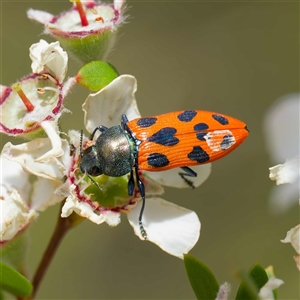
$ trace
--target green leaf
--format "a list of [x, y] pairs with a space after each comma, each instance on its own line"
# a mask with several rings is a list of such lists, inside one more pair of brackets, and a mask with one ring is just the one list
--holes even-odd
[[207, 266], [202, 262], [191, 255], [185, 254], [184, 257], [184, 262], [186, 271], [191, 285], [198, 300], [201, 299], [206, 300], [215, 299], [217, 295], [219, 289], [219, 285], [216, 280], [213, 274]]
[[119, 76], [117, 71], [114, 66], [109, 63], [102, 61], [93, 61], [88, 63], [81, 68], [75, 78], [78, 84], [92, 91], [98, 91], [107, 85], [112, 81]]
[[241, 272], [242, 281], [237, 292], [236, 299], [237, 300], [254, 300], [258, 299], [258, 293], [261, 287], [262, 287], [267, 283], [268, 279], [267, 273], [266, 272], [262, 266], [258, 264], [254, 264], [249, 270], [248, 273]]
[[4, 290], [16, 296], [21, 297], [25, 297], [30, 295], [32, 291], [32, 285], [29, 280], [9, 266], [0, 262], [0, 291]]

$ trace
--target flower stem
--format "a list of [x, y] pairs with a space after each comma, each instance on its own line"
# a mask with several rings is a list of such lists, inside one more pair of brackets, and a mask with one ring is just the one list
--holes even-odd
[[33, 291], [30, 299], [34, 299], [44, 276], [45, 275], [52, 260], [63, 238], [67, 232], [81, 222], [83, 218], [74, 213], [67, 218], [61, 218], [59, 214], [57, 222], [56, 227], [47, 248], [44, 254], [36, 272], [34, 276], [32, 284], [33, 284]]

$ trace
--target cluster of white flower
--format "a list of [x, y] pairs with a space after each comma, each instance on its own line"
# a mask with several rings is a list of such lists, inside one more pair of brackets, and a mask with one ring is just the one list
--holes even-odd
[[[135, 234], [142, 238], [138, 222], [138, 216], [140, 208], [140, 196], [137, 192], [134, 197], [125, 197], [121, 205], [106, 207], [101, 207], [101, 203], [90, 202], [90, 195], [85, 195], [84, 188], [80, 184], [82, 175], [76, 176], [77, 164], [74, 168], [74, 156], [76, 164], [79, 159], [78, 152], [70, 156], [70, 143], [79, 149], [80, 133], [73, 130], [69, 131], [69, 141], [61, 137], [57, 125], [57, 118], [53, 115], [51, 121], [46, 118], [38, 118], [36, 111], [42, 110], [43, 102], [35, 101], [34, 118], [40, 120], [40, 125], [47, 134], [48, 138], [35, 138], [29, 142], [18, 145], [6, 144], [3, 148], [1, 156], [2, 162], [10, 172], [2, 172], [3, 199], [1, 209], [5, 214], [1, 221], [0, 241], [6, 241], [11, 239], [27, 226], [38, 213], [49, 206], [66, 199], [61, 216], [66, 218], [74, 211], [81, 216], [85, 217], [98, 224], [106, 222], [113, 227], [120, 222], [120, 211], [126, 212], [130, 223], [134, 229]], [[147, 200], [146, 209], [142, 219], [147, 230], [148, 240], [156, 244], [170, 254], [180, 257], [194, 246], [200, 236], [200, 222], [195, 212], [178, 206], [157, 197], [150, 196], [162, 194], [164, 189], [157, 183], [181, 188], [189, 186], [178, 175], [178, 170], [171, 170], [158, 173], [146, 172], [141, 173], [146, 190]], [[83, 105], [85, 127], [90, 134], [100, 124], [111, 126], [118, 124], [122, 114], [126, 114], [129, 119], [140, 117], [135, 98], [137, 87], [136, 79], [130, 75], [121, 75], [100, 91], [89, 95]], [[46, 73], [57, 81], [62, 88], [54, 94], [55, 99], [47, 100], [52, 103], [64, 98], [74, 83], [74, 77], [64, 82], [68, 58], [66, 52], [59, 46], [59, 42], [49, 44], [42, 39], [40, 42], [31, 46], [30, 50], [33, 72], [41, 75]], [[193, 184], [199, 186], [206, 180], [210, 173], [211, 168], [210, 163], [202, 166], [194, 167], [197, 171], [198, 177], [194, 179]], [[29, 174], [35, 175], [36, 181], [31, 186], [29, 182]], [[1, 110], [3, 114], [14, 114], [13, 108]], [[58, 116], [63, 111], [61, 103], [61, 109], [56, 111]], [[23, 186], [32, 187], [24, 191]], [[33, 84], [32, 89], [37, 89]], [[11, 102], [6, 97], [5, 101]], [[110, 199], [113, 204], [115, 199]], [[77, 192], [78, 187], [82, 188]]]

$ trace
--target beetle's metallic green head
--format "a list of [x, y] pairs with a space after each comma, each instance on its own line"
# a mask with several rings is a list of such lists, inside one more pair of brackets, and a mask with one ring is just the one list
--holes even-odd
[[103, 174], [97, 151], [95, 145], [93, 145], [85, 149], [81, 155], [80, 169], [82, 173], [86, 173], [87, 175], [94, 176], [98, 176], [102, 174]]

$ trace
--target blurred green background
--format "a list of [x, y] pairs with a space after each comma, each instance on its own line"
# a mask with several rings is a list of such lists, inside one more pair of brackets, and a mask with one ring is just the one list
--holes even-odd
[[[271, 162], [266, 151], [264, 134], [262, 127], [265, 114], [274, 101], [285, 94], [299, 91], [299, 2], [250, 1], [246, 2], [206, 1], [128, 1], [128, 23], [121, 28], [118, 42], [109, 60], [121, 74], [127, 73], [136, 76], [138, 83], [137, 101], [142, 115], [154, 115], [184, 109], [195, 109], [216, 111], [236, 117], [246, 122], [250, 130], [250, 136], [240, 147], [227, 157], [213, 164], [212, 174], [202, 186], [195, 190], [180, 190], [167, 188], [163, 198], [197, 212], [202, 224], [201, 236], [197, 244], [190, 253], [200, 259], [212, 269], [219, 283], [228, 282], [232, 283], [232, 298], [234, 298], [239, 281], [236, 273], [242, 269], [247, 270], [255, 261], [264, 266], [273, 265], [277, 276], [286, 282], [279, 290], [279, 299], [299, 299], [299, 274], [292, 257], [295, 253], [291, 245], [280, 243], [287, 231], [299, 223], [299, 206], [295, 206], [285, 214], [274, 216], [268, 210], [269, 189], [276, 184], [268, 179], [268, 168], [280, 162]], [[89, 221], [84, 222], [66, 236], [40, 288], [37, 299], [195, 299], [187, 278], [182, 261], [165, 253], [153, 244], [141, 241], [134, 234], [124, 215], [121, 224], [113, 229], [105, 224], [97, 226]], [[30, 8], [45, 10], [55, 14], [70, 7], [69, 1], [1, 1], [1, 84], [9, 85], [30, 72], [29, 46], [42, 38], [52, 43], [51, 38], [42, 34], [43, 28], [26, 18], [26, 10]], [[55, 224], [59, 209], [57, 205], [43, 213], [30, 227], [31, 234], [28, 255], [31, 275], [33, 273], [46, 246]], [[63, 116], [61, 124], [64, 130], [83, 128], [83, 114], [80, 107], [88, 92], [79, 86], [67, 98], [66, 106], [74, 112]], [[79, 67], [70, 59], [68, 75], [73, 76]], [[1, 136], [2, 145], [11, 139]]]

